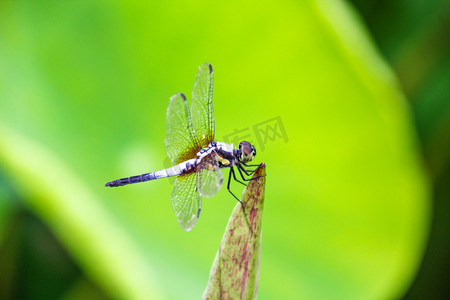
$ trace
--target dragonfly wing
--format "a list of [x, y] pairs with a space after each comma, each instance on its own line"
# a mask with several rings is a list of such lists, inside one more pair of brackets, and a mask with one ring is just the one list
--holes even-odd
[[212, 101], [213, 93], [213, 72], [211, 64], [205, 63], [199, 67], [199, 70], [196, 76], [192, 93], [191, 111], [192, 121], [194, 128], [200, 144], [204, 148], [214, 141], [214, 133], [215, 129], [213, 105]]
[[197, 153], [201, 148], [194, 132], [190, 116], [188, 103], [184, 94], [178, 93], [171, 97], [167, 113], [167, 129], [165, 141], [165, 149], [168, 156], [174, 165], [195, 157]]
[[195, 173], [190, 173], [188, 174], [183, 174], [176, 177], [173, 190], [171, 196], [171, 200], [174, 211], [182, 228], [187, 231], [190, 231], [195, 225], [200, 215], [201, 209], [201, 197], [198, 192], [196, 186]]
[[197, 188], [201, 196], [206, 197], [211, 197], [215, 195], [221, 188], [223, 183], [223, 175], [218, 165], [218, 156], [214, 151], [210, 154], [202, 158], [197, 167], [196, 180], [197, 184]]

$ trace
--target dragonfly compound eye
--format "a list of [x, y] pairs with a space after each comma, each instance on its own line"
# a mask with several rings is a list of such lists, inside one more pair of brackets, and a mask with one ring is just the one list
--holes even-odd
[[244, 163], [246, 163], [252, 160], [253, 160], [255, 153], [254, 147], [248, 142], [244, 141], [242, 142], [241, 142], [239, 146], [240, 152], [241, 156], [240, 154], [239, 160]]

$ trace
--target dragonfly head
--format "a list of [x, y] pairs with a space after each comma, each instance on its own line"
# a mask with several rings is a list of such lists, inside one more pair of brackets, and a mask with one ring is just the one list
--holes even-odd
[[248, 142], [247, 141], [243, 141], [239, 144], [238, 157], [239, 161], [243, 163], [247, 163], [253, 160], [256, 154], [256, 150], [255, 147]]

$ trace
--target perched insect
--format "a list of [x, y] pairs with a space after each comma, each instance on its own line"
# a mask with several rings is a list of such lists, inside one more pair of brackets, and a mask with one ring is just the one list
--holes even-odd
[[202, 197], [212, 197], [219, 191], [223, 183], [223, 175], [220, 168], [230, 168], [228, 179], [227, 189], [236, 199], [240, 201], [230, 190], [231, 177], [238, 182], [245, 185], [246, 184], [236, 178], [235, 167], [243, 181], [252, 180], [244, 178], [244, 172], [248, 177], [255, 172], [248, 167], [255, 167], [259, 165], [247, 165], [256, 156], [256, 148], [246, 141], [240, 142], [238, 149], [234, 149], [232, 145], [214, 141], [215, 128], [212, 98], [213, 94], [213, 70], [211, 64], [206, 63], [199, 67], [192, 93], [192, 99], [190, 107], [184, 94], [178, 93], [171, 97], [167, 113], [167, 129], [165, 141], [165, 149], [173, 164], [173, 167], [149, 173], [120, 179], [106, 183], [105, 186], [114, 187], [173, 176], [177, 176], [174, 183], [174, 187], [171, 196], [172, 205], [181, 227], [187, 231], [191, 230], [197, 222], [201, 211]]

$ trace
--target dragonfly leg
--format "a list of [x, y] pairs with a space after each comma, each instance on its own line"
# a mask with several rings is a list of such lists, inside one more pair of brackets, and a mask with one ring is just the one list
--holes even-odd
[[248, 176], [251, 176], [252, 173], [250, 173], [246, 170], [241, 165], [237, 165], [238, 170], [241, 176], [244, 181], [249, 181], [253, 179], [246, 179], [243, 174], [242, 171]]
[[241, 162], [241, 164], [247, 167], [258, 167], [261, 165], [255, 164], [248, 164]]
[[261, 177], [265, 177], [266, 175], [263, 176], [253, 177], [249, 179], [247, 179], [243, 176], [242, 171], [248, 176], [250, 176], [257, 170], [252, 171], [248, 171], [240, 165], [237, 165], [238, 170], [241, 176], [244, 181], [248, 181], [257, 179]]
[[244, 166], [247, 167], [255, 167], [255, 169], [253, 170], [248, 170], [247, 173], [248, 171], [250, 175], [254, 173], [258, 168], [260, 165], [253, 165], [242, 163], [240, 163]]
[[246, 170], [248, 171], [250, 175], [252, 175], [256, 172], [257, 168], [254, 170], [250, 171]]
[[228, 180], [227, 189], [236, 199], [240, 204], [241, 202], [241, 205], [243, 209], [244, 213], [245, 211], [245, 209], [243, 204], [242, 201], [237, 198], [235, 194], [231, 191], [230, 187], [231, 183], [231, 176], [234, 175], [232, 176], [236, 179], [233, 168], [231, 167], [230, 169], [229, 176]]
[[230, 168], [230, 173], [231, 173], [235, 181], [239, 182], [240, 183], [245, 186], [246, 186], [248, 185], [243, 182], [237, 179], [235, 172], [233, 167]]

